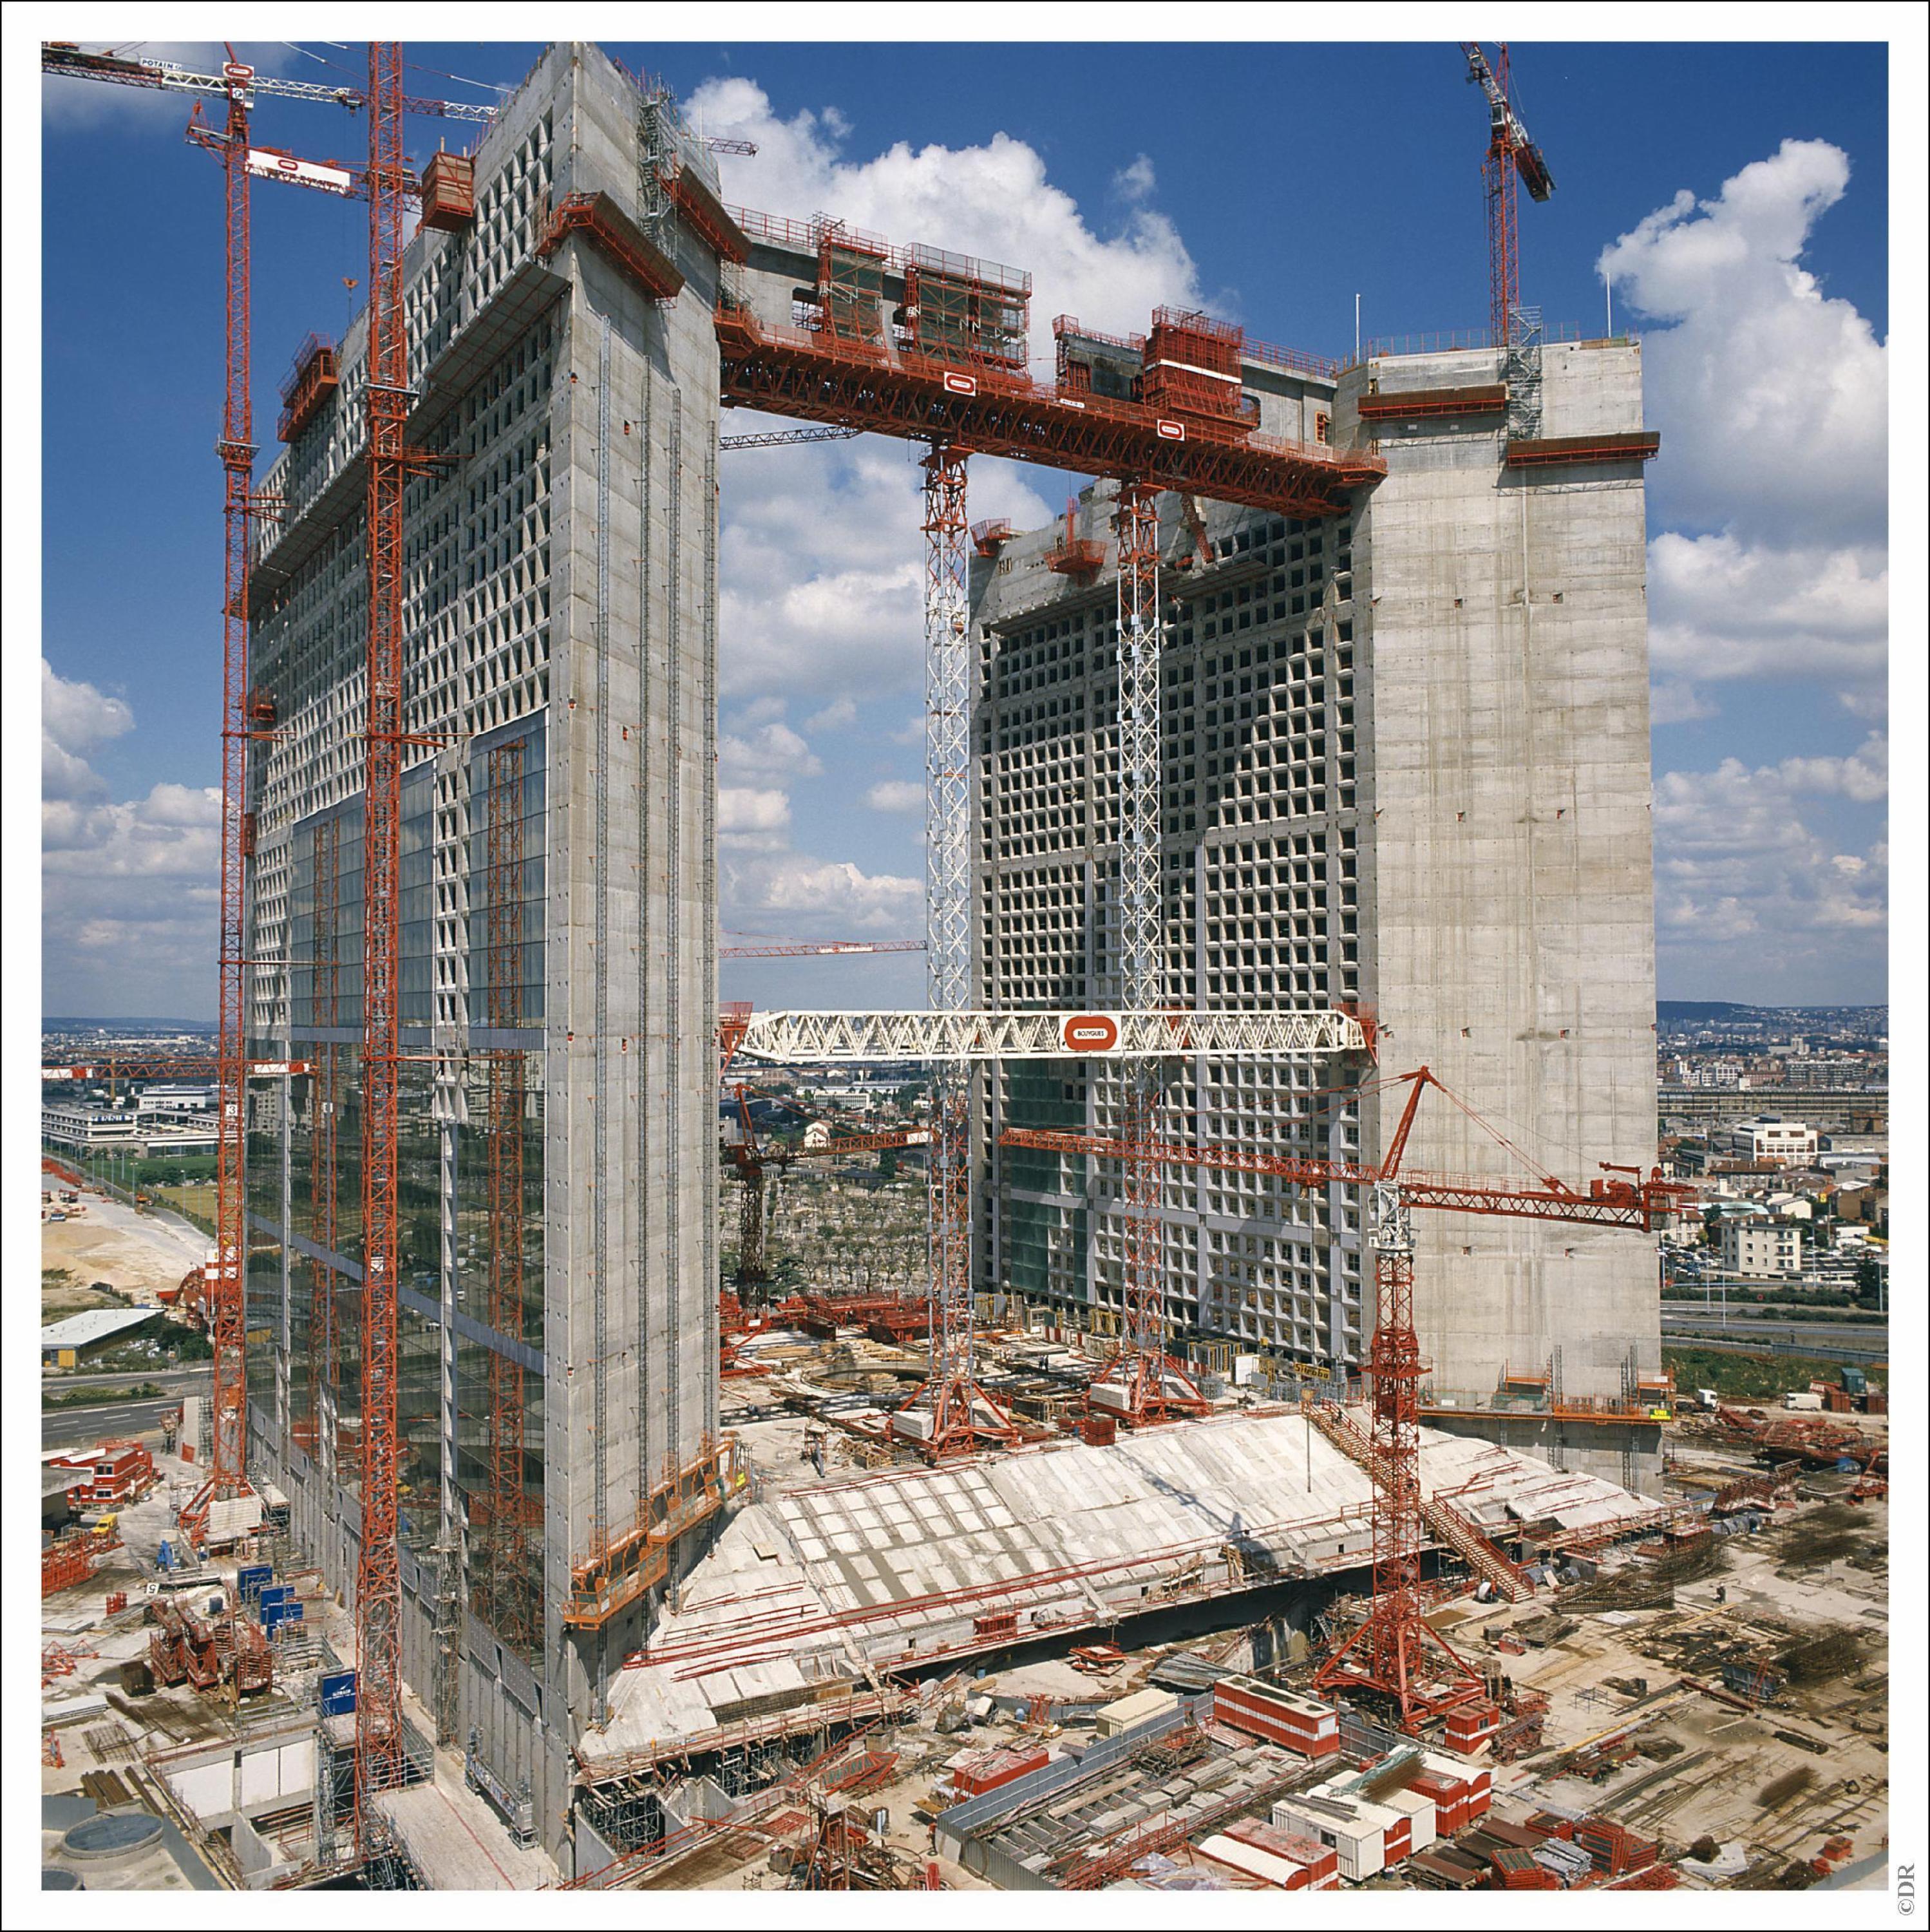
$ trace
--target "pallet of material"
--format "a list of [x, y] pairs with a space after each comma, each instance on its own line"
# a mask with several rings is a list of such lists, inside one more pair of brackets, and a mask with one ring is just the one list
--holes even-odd
[[1677, 1889], [1681, 1881], [1675, 1867], [1657, 1862], [1608, 1884], [1606, 1889]]
[[1616, 1821], [1598, 1816], [1586, 1818], [1575, 1823], [1564, 1836], [1571, 1837], [1577, 1846], [1589, 1853], [1597, 1870], [1610, 1877], [1638, 1870], [1653, 1864], [1657, 1856], [1656, 1844], [1632, 1833]]
[[1595, 1868], [1589, 1854], [1579, 1846], [1553, 1837], [1535, 1849], [1532, 1856], [1553, 1874], [1565, 1888], [1574, 1886], [1592, 1879]]
[[1499, 1888], [1509, 1890], [1561, 1888], [1561, 1880], [1538, 1862], [1532, 1852], [1517, 1848], [1502, 1847], [1493, 1853], [1490, 1862]]
[[1482, 1887], [1487, 1877], [1487, 1868], [1460, 1853], [1456, 1847], [1440, 1844], [1413, 1855], [1403, 1870], [1412, 1882], [1430, 1889], [1464, 1890]]

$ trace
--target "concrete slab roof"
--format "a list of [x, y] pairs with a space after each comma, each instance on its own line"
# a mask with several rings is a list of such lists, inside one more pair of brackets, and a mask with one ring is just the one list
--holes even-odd
[[[586, 1771], [719, 1727], [732, 1706], [794, 1683], [807, 1700], [812, 1688], [915, 1664], [941, 1674], [998, 1639], [974, 1630], [974, 1618], [1013, 1610], [1028, 1631], [1109, 1623], [1177, 1586], [1208, 1592], [1243, 1587], [1229, 1568], [1229, 1548], [1245, 1558], [1247, 1577], [1317, 1574], [1370, 1561], [1370, 1486], [1364, 1472], [1295, 1412], [1217, 1418], [1127, 1437], [1104, 1448], [1070, 1442], [932, 1469], [899, 1469], [797, 1490], [740, 1510], [686, 1581], [644, 1652], [618, 1676], [607, 1726], [585, 1735], [578, 1748]], [[1422, 1430], [1423, 1488], [1480, 1504], [1488, 1520], [1601, 1520], [1643, 1514], [1650, 1506], [1611, 1484], [1482, 1441]]]
[[161, 1311], [155, 1307], [122, 1310], [101, 1310], [81, 1312], [42, 1328], [40, 1344], [43, 1350], [87, 1346], [119, 1333], [153, 1320]]

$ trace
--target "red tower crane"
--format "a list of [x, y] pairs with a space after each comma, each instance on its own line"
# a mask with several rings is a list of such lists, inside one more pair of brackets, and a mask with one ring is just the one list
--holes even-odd
[[1271, 1155], [1241, 1148], [1142, 1142], [1036, 1129], [1006, 1129], [1000, 1144], [1119, 1160], [1130, 1173], [1136, 1162], [1168, 1162], [1277, 1177], [1298, 1185], [1347, 1184], [1370, 1188], [1377, 1310], [1367, 1372], [1373, 1385], [1370, 1472], [1373, 1479], [1373, 1604], [1367, 1619], [1325, 1660], [1316, 1682], [1375, 1690], [1394, 1700], [1407, 1727], [1484, 1694], [1483, 1679], [1424, 1619], [1420, 1571], [1425, 1530], [1419, 1472], [1419, 1392], [1426, 1369], [1413, 1326], [1411, 1210], [1423, 1208], [1652, 1231], [1688, 1190], [1637, 1170], [1602, 1166], [1610, 1177], [1580, 1191], [1550, 1176], [1525, 1186], [1477, 1178], [1402, 1172], [1401, 1165], [1421, 1094], [1430, 1085], [1454, 1098], [1425, 1066], [1402, 1077], [1411, 1088], [1385, 1160], [1378, 1166]]
[[371, 1800], [407, 1777], [401, 1703], [401, 1591], [397, 1485], [400, 890], [401, 766], [408, 738], [404, 721], [403, 490], [410, 466], [402, 433], [410, 400], [404, 304], [404, 193], [410, 177], [404, 154], [401, 44], [369, 44], [368, 194], [370, 212], [367, 365], [368, 712], [364, 803], [364, 935], [362, 1144], [363, 1224], [362, 1514], [356, 1606], [356, 1839], [359, 1855], [370, 1856], [383, 1835]]
[[[337, 194], [365, 194], [366, 184], [347, 170], [308, 164], [252, 141], [249, 117], [256, 97], [266, 96], [358, 109], [366, 103], [358, 92], [267, 76], [231, 57], [215, 74], [167, 62], [90, 52], [68, 43], [43, 44], [43, 73], [122, 86], [185, 93], [220, 100], [227, 111], [221, 128], [205, 123], [196, 100], [188, 136], [222, 163], [225, 194], [224, 413], [218, 452], [225, 476], [219, 1024], [212, 1066], [194, 1056], [118, 1061], [117, 1071], [131, 1076], [138, 1066], [161, 1076], [212, 1071], [218, 1083], [216, 1251], [211, 1284], [211, 1333], [215, 1344], [214, 1456], [206, 1496], [229, 1497], [244, 1490], [245, 1372], [242, 1300], [245, 1246], [243, 1210], [245, 1078], [288, 1070], [281, 1065], [245, 1060], [245, 929], [248, 746], [274, 734], [272, 703], [247, 692], [248, 568], [254, 520], [281, 506], [253, 491], [251, 299], [251, 178], [257, 175]], [[493, 107], [407, 96], [410, 111], [481, 122], [493, 118]], [[420, 195], [412, 177], [404, 191]]]
[[1517, 178], [1535, 202], [1547, 201], [1556, 187], [1538, 146], [1532, 140], [1511, 103], [1508, 44], [1499, 43], [1492, 64], [1478, 43], [1463, 43], [1471, 82], [1481, 87], [1489, 109], [1490, 132], [1483, 170], [1486, 191], [1490, 290], [1490, 322], [1495, 346], [1503, 346], [1509, 338], [1510, 320], [1519, 300], [1519, 269], [1516, 198]]

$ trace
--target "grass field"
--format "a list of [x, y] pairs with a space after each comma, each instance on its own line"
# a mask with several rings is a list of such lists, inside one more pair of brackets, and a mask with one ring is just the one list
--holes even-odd
[[212, 1230], [216, 1207], [216, 1188], [213, 1181], [200, 1181], [183, 1186], [155, 1187], [148, 1190], [155, 1204], [167, 1207], [209, 1232]]
[[1671, 1373], [1678, 1390], [1709, 1388], [1724, 1397], [1755, 1400], [1777, 1397], [1790, 1390], [1806, 1389], [1812, 1379], [1836, 1383], [1841, 1374], [1841, 1365], [1827, 1360], [1791, 1354], [1755, 1357], [1721, 1350], [1664, 1346], [1663, 1367]]

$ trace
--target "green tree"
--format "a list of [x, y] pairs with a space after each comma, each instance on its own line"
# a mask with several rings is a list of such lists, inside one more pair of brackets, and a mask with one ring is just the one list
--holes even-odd
[[1880, 1301], [1882, 1284], [1882, 1270], [1876, 1256], [1867, 1255], [1859, 1258], [1856, 1270], [1856, 1288], [1858, 1299], [1873, 1306]]

